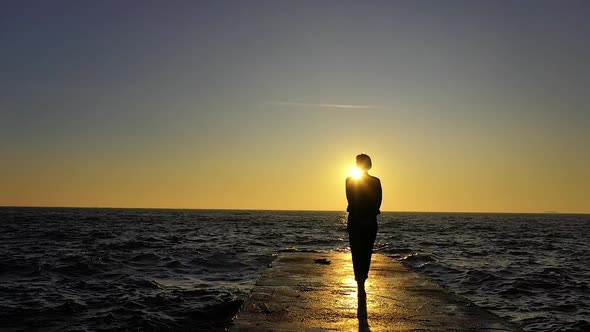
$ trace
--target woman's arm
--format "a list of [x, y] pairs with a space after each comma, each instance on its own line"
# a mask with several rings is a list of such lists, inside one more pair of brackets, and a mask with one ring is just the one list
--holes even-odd
[[352, 189], [350, 185], [350, 182], [351, 178], [349, 177], [347, 177], [345, 183], [345, 187], [347, 202], [348, 203], [346, 212], [350, 212], [350, 202], [352, 194]]
[[380, 208], [382, 201], [382, 188], [380, 180], [377, 178], [376, 177], [377, 183], [377, 189], [376, 206], [376, 210], [377, 214], [380, 214]]

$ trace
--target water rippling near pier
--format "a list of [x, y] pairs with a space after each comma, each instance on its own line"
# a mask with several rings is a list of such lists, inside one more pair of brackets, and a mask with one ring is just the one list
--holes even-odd
[[[347, 251], [346, 215], [340, 212], [231, 211], [96, 209], [0, 208], [0, 329], [17, 331], [46, 330], [72, 331], [82, 329], [99, 331], [116, 329], [165, 330], [223, 330], [248, 294], [260, 272], [283, 250]], [[590, 331], [590, 249], [586, 243], [590, 235], [590, 215], [462, 214], [384, 213], [380, 217], [376, 251], [386, 254], [436, 282], [530, 331]]]

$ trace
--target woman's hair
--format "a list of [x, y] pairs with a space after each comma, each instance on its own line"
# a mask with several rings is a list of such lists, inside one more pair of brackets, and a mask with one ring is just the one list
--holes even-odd
[[356, 156], [356, 164], [358, 168], [364, 171], [367, 171], [371, 169], [372, 165], [371, 159], [368, 155], [364, 154], [360, 154]]

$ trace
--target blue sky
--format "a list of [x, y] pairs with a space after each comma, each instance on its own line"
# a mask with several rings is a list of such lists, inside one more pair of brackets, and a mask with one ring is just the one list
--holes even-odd
[[[587, 88], [590, 84], [590, 5], [584, 1], [210, 1], [99, 1], [6, 1], [0, 14], [0, 113], [0, 151], [4, 156], [5, 191], [0, 196], [0, 204], [65, 205], [95, 204], [123, 206], [148, 181], [170, 198], [175, 186], [203, 181], [194, 175], [215, 170], [220, 182], [204, 181], [206, 188], [249, 187], [240, 174], [275, 184], [288, 175], [301, 184], [314, 171], [325, 176], [359, 152], [375, 153], [383, 168], [377, 170], [392, 183], [388, 208], [399, 210], [551, 210], [588, 211], [580, 196], [587, 192], [590, 157], [588, 150], [590, 115]], [[302, 208], [334, 209], [338, 207], [340, 173], [334, 175], [334, 191], [325, 202], [308, 200], [305, 188], [293, 183], [261, 188], [260, 201], [248, 199], [239, 191], [222, 201], [187, 191], [179, 207]], [[96, 190], [96, 181], [129, 182], [127, 194], [115, 201], [103, 200], [105, 189]], [[68, 194], [37, 194], [44, 183], [56, 189], [68, 181]], [[176, 206], [173, 200], [160, 203], [155, 197], [127, 205]], [[520, 195], [535, 197], [521, 206], [512, 204], [516, 188], [525, 188]], [[284, 192], [284, 206], [278, 201], [266, 206], [268, 191]], [[134, 180], [133, 170], [148, 164], [154, 170]], [[410, 189], [417, 179], [427, 179], [419, 195]], [[313, 180], [329, 187], [333, 180]], [[64, 179], [63, 170], [78, 174]], [[475, 193], [482, 200], [467, 199]], [[441, 205], [420, 202], [445, 201]], [[501, 187], [489, 183], [506, 181]], [[443, 198], [456, 197], [456, 204]], [[462, 192], [453, 191], [458, 182]]]

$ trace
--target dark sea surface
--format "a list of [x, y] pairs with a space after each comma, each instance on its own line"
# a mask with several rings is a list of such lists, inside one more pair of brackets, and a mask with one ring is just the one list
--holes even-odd
[[[346, 214], [341, 212], [229, 211], [126, 209], [9, 208], [0, 208], [0, 331], [36, 331], [165, 330], [223, 331], [250, 291], [257, 277], [281, 250], [347, 251]], [[530, 331], [590, 331], [590, 215], [572, 215], [384, 213], [380, 216], [376, 250], [402, 262], [413, 270], [426, 275], [434, 281]]]

